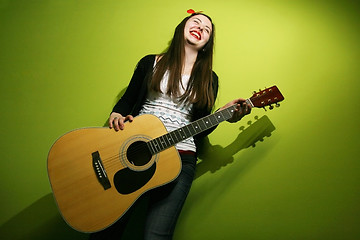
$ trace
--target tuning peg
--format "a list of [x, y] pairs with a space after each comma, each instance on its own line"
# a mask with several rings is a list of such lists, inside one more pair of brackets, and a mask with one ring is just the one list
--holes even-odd
[[280, 107], [280, 104], [278, 103], [277, 102], [275, 106], [277, 107]]

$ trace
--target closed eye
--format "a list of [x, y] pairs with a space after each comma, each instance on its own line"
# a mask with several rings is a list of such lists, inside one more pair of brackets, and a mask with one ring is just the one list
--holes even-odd
[[[196, 17], [193, 21], [198, 25], [202, 23], [203, 22], [199, 19], [197, 18]], [[209, 26], [205, 26], [205, 30], [209, 35], [211, 32], [210, 27]]]

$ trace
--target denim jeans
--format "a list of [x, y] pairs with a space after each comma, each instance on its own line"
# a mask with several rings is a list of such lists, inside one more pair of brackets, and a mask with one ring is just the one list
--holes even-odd
[[[181, 154], [182, 169], [177, 179], [170, 183], [145, 193], [142, 197], [148, 199], [147, 211], [144, 224], [137, 224], [141, 226], [145, 225], [143, 230], [144, 232], [144, 240], [168, 240], [172, 239], [176, 224], [176, 223], [191, 187], [195, 173], [196, 163], [196, 156]], [[123, 234], [128, 221], [134, 207], [136, 207], [136, 202], [132, 208], [132, 209], [115, 224], [104, 230], [90, 235], [91, 240], [99, 239], [104, 240], [108, 239], [111, 240], [115, 239], [119, 240]]]
[[191, 187], [195, 172], [196, 159], [195, 156], [187, 155], [181, 155], [182, 163], [182, 169], [180, 174], [176, 180], [169, 184], [156, 189], [152, 192], [150, 197], [148, 213], [146, 221], [144, 239], [147, 240], [163, 240], [172, 239], [176, 223], [187, 196]]

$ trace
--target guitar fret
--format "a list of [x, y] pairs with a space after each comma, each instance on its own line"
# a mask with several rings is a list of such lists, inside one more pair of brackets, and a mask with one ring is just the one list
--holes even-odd
[[231, 117], [233, 113], [233, 110], [231, 113], [231, 110], [226, 111], [225, 112], [227, 115], [226, 119], [227, 118], [231, 118]]
[[189, 129], [191, 136], [197, 135], [195, 134], [197, 133], [195, 128], [194, 125], [195, 124], [190, 124], [189, 127], [191, 129]]
[[154, 139], [151, 141], [152, 145], [152, 146], [154, 150], [154, 152], [157, 152], [157, 148], [156, 139]]
[[159, 139], [162, 150], [163, 149], [166, 147], [166, 144], [164, 140], [164, 136], [160, 136]]
[[208, 118], [207, 117], [204, 121], [206, 128], [208, 127], [210, 123]]
[[163, 139], [165, 144], [165, 146], [167, 149], [170, 145], [171, 147], [171, 145], [168, 139], [167, 140], [167, 135], [163, 135]]
[[175, 140], [174, 143], [174, 144], [178, 142], [179, 142], [178, 137], [177, 139], [176, 133], [177, 132], [173, 131], [169, 133], [169, 135], [173, 135], [172, 139]]
[[205, 130], [205, 125], [202, 119], [198, 119], [200, 120], [197, 120], [197, 123], [199, 127], [199, 131], [203, 131], [204, 128]]
[[164, 137], [168, 142], [168, 147], [173, 145], [175, 143], [170, 134], [171, 133], [166, 133], [168, 134], [164, 135]]
[[176, 139], [174, 139], [172, 135], [170, 134], [172, 133], [168, 133], [167, 136], [167, 137], [169, 141], [169, 145], [171, 146], [175, 144], [176, 144]]
[[194, 122], [190, 125], [193, 127], [193, 128], [195, 132], [194, 136], [195, 135], [199, 132], [199, 124], [196, 122], [198, 121]]
[[186, 139], [190, 137], [198, 134], [228, 119], [232, 117], [234, 110], [235, 112], [236, 104], [227, 108], [210, 115], [197, 120], [185, 126], [154, 139], [148, 143], [150, 149], [153, 153], [157, 153]]
[[179, 129], [175, 131], [175, 133], [177, 137], [177, 142], [180, 142], [182, 139], [181, 129]]
[[201, 132], [201, 128], [198, 121], [197, 121], [192, 124], [194, 127], [196, 133], [200, 133]]
[[184, 140], [185, 138], [186, 140], [186, 136], [184, 130], [183, 132], [183, 128], [180, 128], [179, 131], [180, 135], [180, 139]]
[[208, 124], [208, 120], [204, 119], [202, 119], [203, 127], [204, 125], [203, 130], [205, 130], [206, 129]]
[[209, 117], [206, 117], [202, 119], [202, 121], [204, 124], [204, 128], [201, 130], [205, 130], [208, 129], [213, 126], [215, 125], [211, 122], [211, 121]]
[[227, 109], [225, 109], [227, 110], [223, 112], [227, 113], [227, 119], [231, 118], [235, 110], [236, 106], [234, 105], [232, 106]]
[[216, 115], [210, 115], [208, 118], [210, 123], [211, 123], [212, 126], [216, 125], [218, 122], [215, 116]]
[[215, 115], [218, 122], [219, 123], [225, 120], [225, 118], [221, 110], [219, 113], [218, 111]]
[[214, 117], [217, 122], [218, 123], [219, 123], [223, 120], [222, 119], [221, 113], [218, 112], [214, 114]]
[[153, 146], [153, 141], [151, 141], [147, 142], [147, 145], [150, 146], [150, 150], [153, 155], [155, 152], [156, 152]]
[[167, 148], [167, 143], [164, 135], [160, 137], [162, 146], [163, 149]]
[[156, 152], [160, 152], [161, 150], [158, 138], [157, 138], [153, 140], [154, 142], [154, 144]]
[[183, 140], [184, 140], [190, 137], [191, 136], [191, 132], [189, 128], [187, 127], [189, 126], [185, 126], [181, 129], [183, 129], [184, 135]]

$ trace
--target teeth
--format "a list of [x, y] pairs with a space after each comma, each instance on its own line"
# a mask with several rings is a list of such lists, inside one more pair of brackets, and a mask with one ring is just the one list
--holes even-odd
[[196, 33], [198, 32], [193, 31], [193, 32], [190, 33], [194, 35], [198, 38], [199, 40], [200, 38], [200, 34]]

